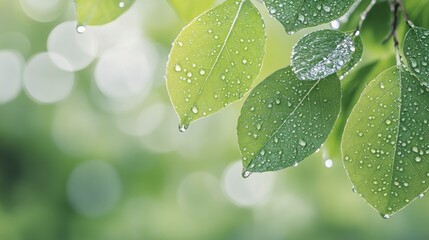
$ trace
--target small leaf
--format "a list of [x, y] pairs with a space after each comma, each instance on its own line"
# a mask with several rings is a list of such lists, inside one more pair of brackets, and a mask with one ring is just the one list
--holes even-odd
[[74, 0], [75, 2], [76, 19], [79, 26], [94, 25], [101, 25], [113, 21], [129, 9], [135, 1], [135, 0], [80, 0]]
[[270, 14], [282, 23], [282, 24], [289, 33], [293, 33], [301, 29], [318, 25], [330, 22], [344, 15], [353, 4], [354, 0], [297, 0], [292, 1], [290, 0], [264, 0]]
[[237, 130], [240, 149], [243, 157], [243, 165], [247, 172], [261, 172], [278, 170], [295, 165], [316, 151], [325, 141], [331, 131], [340, 111], [341, 93], [340, 82], [335, 74], [319, 81], [301, 81], [297, 79], [291, 68], [287, 67], [276, 72], [261, 83], [253, 90], [243, 106], [238, 122]]
[[423, 83], [429, 86], [429, 29], [418, 27], [412, 27], [408, 32], [404, 41], [404, 53], [407, 60], [408, 64], [412, 71], [419, 79]]
[[188, 22], [190, 21], [203, 12], [208, 9], [214, 4], [214, 0], [168, 0], [171, 6], [175, 9], [176, 13], [180, 16], [180, 18]]
[[350, 61], [353, 54], [356, 50], [352, 37], [349, 35], [338, 31], [330, 30], [321, 30], [309, 34], [304, 37], [294, 46], [292, 55], [291, 64], [293, 70], [300, 80], [318, 80], [326, 77], [338, 71], [346, 66]]
[[261, 70], [262, 62], [265, 52], [265, 34], [263, 21], [258, 11], [249, 0], [229, 0], [193, 20], [189, 25], [184, 28], [173, 44], [167, 67], [167, 84], [170, 97], [175, 109], [179, 116], [183, 131], [193, 121], [211, 114], [242, 98], [245, 93], [249, 91], [250, 86]]
[[342, 145], [343, 158], [346, 170], [357, 192], [384, 217], [388, 217], [403, 208], [426, 191], [429, 186], [429, 101], [427, 91], [411, 73], [402, 68], [392, 67], [379, 75], [376, 79], [372, 81], [364, 91], [360, 99], [353, 109], [343, 134]]
[[354, 50], [349, 61], [341, 70], [337, 72], [337, 75], [342, 79], [358, 64], [362, 57], [363, 53], [363, 45], [362, 40], [360, 36], [353, 36]]

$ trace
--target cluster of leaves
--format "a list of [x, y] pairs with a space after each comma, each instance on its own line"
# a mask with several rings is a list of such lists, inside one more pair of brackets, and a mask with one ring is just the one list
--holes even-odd
[[[261, 71], [266, 42], [264, 21], [260, 13], [251, 0], [227, 0], [221, 4], [194, 18], [181, 32], [173, 43], [167, 67], [167, 85], [172, 103], [180, 119], [180, 130], [185, 131], [192, 122], [212, 114], [241, 99], [251, 91], [241, 110], [237, 130], [240, 149], [243, 157], [243, 176], [247, 177], [253, 172], [274, 171], [297, 165], [301, 161], [318, 150], [326, 140], [338, 118], [341, 107], [341, 80], [360, 61], [363, 51], [363, 45], [359, 34], [365, 15], [377, 1], [373, 0], [366, 12], [362, 14], [360, 23], [356, 31], [346, 33], [334, 30], [319, 30], [304, 36], [293, 48], [291, 65], [277, 71], [252, 89], [252, 84]], [[342, 152], [345, 167], [356, 191], [385, 218], [398, 211], [415, 199], [422, 196], [429, 186], [429, 93], [427, 87], [429, 83], [429, 30], [413, 25], [411, 21], [406, 19], [410, 28], [405, 38], [403, 51], [407, 64], [401, 62], [398, 49], [398, 64], [384, 71], [366, 87], [360, 99], [352, 111], [345, 127], [342, 142]], [[282, 24], [287, 32], [292, 34], [302, 29], [333, 21], [352, 11], [360, 1], [350, 0], [335, 1], [331, 0], [263, 0], [268, 12]], [[114, 20], [134, 0], [122, 1], [84, 1], [76, 0], [78, 24], [101, 24], [106, 20], [101, 17], [91, 17], [110, 11]], [[199, 9], [206, 8], [214, 2], [193, 0], [182, 1], [169, 0], [179, 13], [192, 6], [198, 6], [196, 11], [182, 17], [190, 19], [197, 15]], [[403, 7], [401, 0], [390, 0], [392, 6]], [[396, 34], [396, 22], [392, 33]], [[116, 10], [109, 10], [114, 4]]]

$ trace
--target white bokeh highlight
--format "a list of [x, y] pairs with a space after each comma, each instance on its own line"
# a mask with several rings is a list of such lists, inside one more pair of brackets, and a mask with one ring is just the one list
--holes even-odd
[[51, 60], [56, 58], [60, 61], [66, 61], [61, 56], [54, 54], [40, 53], [29, 60], [25, 68], [23, 77], [25, 90], [29, 96], [39, 103], [56, 103], [66, 98], [72, 91], [74, 84], [74, 74], [70, 72], [59, 69]]
[[97, 55], [98, 49], [98, 40], [91, 31], [84, 34], [77, 34], [76, 29], [75, 22], [69, 21], [60, 24], [52, 30], [48, 38], [47, 49], [48, 47], [48, 52], [62, 56], [67, 61], [58, 61], [58, 58], [54, 58], [53, 62], [60, 68], [67, 71], [77, 71], [83, 69], [93, 62]]
[[142, 41], [139, 41], [135, 43], [118, 46], [111, 49], [102, 54], [96, 66], [95, 73], [95, 78], [97, 86], [102, 93], [109, 98], [121, 100], [120, 99], [132, 98], [143, 94], [150, 86], [151, 80], [158, 58], [152, 47]]
[[19, 0], [21, 7], [27, 16], [36, 21], [43, 22], [49, 22], [54, 20], [59, 17], [62, 13], [66, 4], [66, 0]]
[[117, 172], [110, 164], [100, 161], [93, 160], [81, 164], [75, 168], [69, 177], [67, 187], [68, 198], [69, 202], [75, 211], [86, 216], [95, 217], [105, 214], [115, 206], [121, 195], [121, 183], [120, 178]]
[[274, 184], [274, 174], [263, 174], [253, 173], [250, 177], [246, 178], [242, 178], [242, 173], [243, 169], [241, 161], [237, 161], [227, 167], [224, 173], [223, 178], [223, 185], [224, 191], [227, 197], [234, 203], [239, 206], [252, 206], [262, 202], [267, 199], [271, 192]]
[[0, 52], [0, 105], [11, 101], [16, 98], [19, 93], [21, 89], [21, 83], [23, 67], [23, 57], [19, 54], [13, 51], [5, 50]]

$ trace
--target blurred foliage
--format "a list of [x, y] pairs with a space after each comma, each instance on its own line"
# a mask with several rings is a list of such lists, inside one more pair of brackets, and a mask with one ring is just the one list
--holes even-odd
[[[14, 100], [0, 106], [0, 239], [15, 240], [33, 240], [60, 239], [68, 240], [151, 239], [428, 239], [429, 235], [425, 220], [429, 209], [427, 197], [417, 201], [388, 221], [382, 219], [351, 191], [351, 185], [343, 168], [339, 152], [339, 141], [345, 120], [366, 84], [383, 70], [395, 63], [392, 43], [382, 43], [390, 28], [388, 3], [376, 4], [363, 27], [362, 36], [365, 48], [363, 61], [342, 82], [344, 90], [343, 108], [335, 129], [325, 147], [295, 168], [278, 172], [252, 176], [248, 181], [230, 180], [241, 172], [235, 167], [240, 157], [236, 136], [236, 126], [241, 102], [207, 119], [197, 122], [185, 135], [177, 131], [177, 118], [169, 103], [164, 80], [164, 68], [171, 43], [183, 25], [167, 1], [139, 0], [127, 13], [108, 26], [101, 37], [99, 54], [93, 63], [83, 70], [75, 72], [75, 84], [70, 95], [62, 101], [55, 104], [37, 104], [24, 89]], [[106, 51], [135, 35], [157, 54], [153, 73], [139, 99], [122, 100], [107, 98], [97, 86], [94, 73], [98, 61]], [[53, 19], [41, 18], [23, 6], [35, 6], [38, 1], [21, 0], [0, 2], [0, 51], [11, 50], [20, 53], [27, 62], [35, 54], [47, 51], [47, 41], [51, 32], [58, 24], [74, 19], [72, 0], [50, 0], [56, 3]], [[112, 167], [118, 178], [109, 178], [110, 172], [98, 173], [93, 176], [104, 176], [121, 186], [119, 198], [108, 211], [93, 216], [71, 204], [70, 196], [78, 193], [71, 191], [69, 178], [92, 159]], [[289, 63], [291, 48], [308, 30], [289, 37], [283, 27], [268, 15], [261, 4], [256, 3], [263, 13], [267, 28], [267, 53], [262, 74], [254, 84]], [[406, 6], [416, 25], [428, 27], [428, 1], [406, 1]], [[82, 179], [79, 190], [104, 189], [107, 185], [99, 186], [90, 175]], [[360, 16], [356, 14], [340, 29], [352, 32]], [[96, 198], [82, 203], [89, 207], [104, 203]], [[89, 27], [85, 34], [101, 31], [104, 27]], [[333, 168], [325, 168], [324, 161], [329, 158], [334, 162]], [[401, 22], [400, 37], [404, 37], [405, 25]], [[241, 199], [256, 200], [247, 205]], [[42, 9], [43, 17], [51, 13]], [[237, 195], [232, 195], [227, 189], [235, 190]], [[102, 197], [107, 192], [97, 191]], [[356, 10], [363, 11], [363, 5]]]

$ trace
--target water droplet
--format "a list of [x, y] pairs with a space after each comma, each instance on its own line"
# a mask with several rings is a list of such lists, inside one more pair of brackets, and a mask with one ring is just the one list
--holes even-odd
[[383, 214], [385, 215], [382, 215], [383, 219], [389, 219], [390, 217], [391, 216], [387, 214]]
[[85, 32], [86, 31], [86, 27], [82, 25], [78, 25], [76, 28], [77, 33], [81, 34]]
[[205, 75], [206, 71], [203, 69], [201, 70], [200, 71], [200, 75], [203, 75], [201, 76]]
[[301, 139], [299, 139], [299, 144], [300, 146], [304, 147], [308, 144], [307, 143], [305, 140]]
[[197, 106], [193, 106], [191, 109], [191, 111], [195, 114], [199, 113], [198, 112], [198, 110]]
[[423, 193], [419, 194], [418, 198], [420, 198], [420, 199], [424, 197], [425, 195], [426, 194]]
[[243, 178], [246, 178], [251, 177], [249, 176], [253, 173], [252, 172], [245, 170], [243, 170], [242, 175]]
[[178, 72], [182, 71], [182, 69], [180, 65], [178, 64], [176, 64], [174, 68], [176, 69], [174, 70]]
[[185, 132], [187, 130], [189, 125], [183, 124], [179, 124], [179, 131], [181, 132]]
[[125, 7], [125, 3], [121, 1], [119, 4], [119, 6], [120, 8], [124, 8]]

